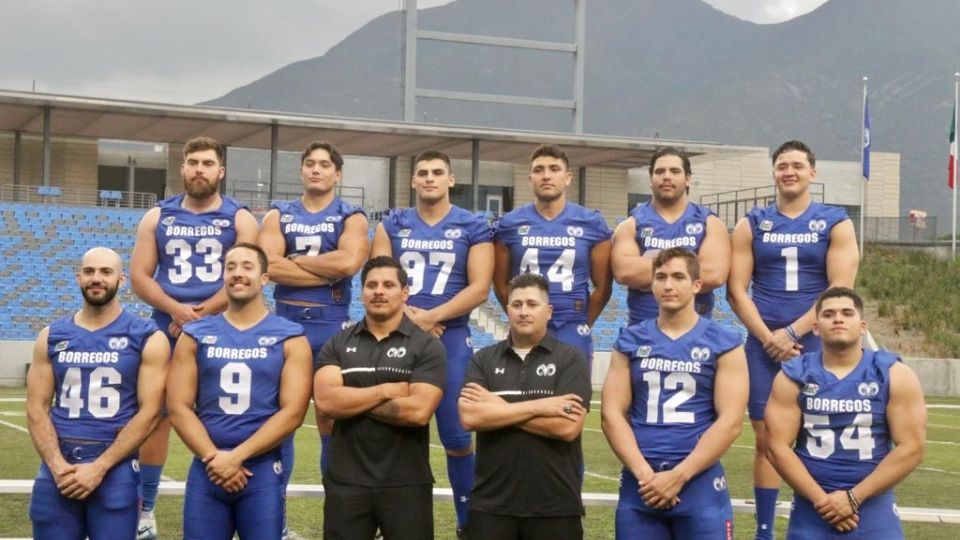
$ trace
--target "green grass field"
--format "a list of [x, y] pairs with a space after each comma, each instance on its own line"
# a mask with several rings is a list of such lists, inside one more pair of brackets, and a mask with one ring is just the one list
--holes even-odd
[[[960, 481], [960, 398], [928, 398], [929, 420], [927, 454], [921, 468], [897, 488], [899, 506], [906, 507], [958, 508], [957, 490]], [[34, 477], [39, 462], [26, 433], [18, 429], [26, 425], [21, 398], [25, 395], [24, 389], [0, 389], [0, 479], [29, 479]], [[599, 429], [599, 409], [596, 403], [589, 417], [583, 439], [587, 473], [584, 490], [588, 492], [616, 493], [619, 466]], [[744, 432], [723, 460], [732, 497], [752, 499], [751, 468], [753, 437], [745, 418]], [[311, 416], [307, 416], [306, 425], [297, 432], [297, 460], [292, 483], [318, 484], [318, 439]], [[321, 538], [322, 501], [310, 498], [290, 498], [288, 511], [290, 528], [300, 536], [309, 539]], [[1, 495], [0, 500], [0, 537], [30, 537], [30, 525], [27, 516], [28, 495]], [[157, 513], [161, 538], [180, 538], [182, 497], [161, 496]], [[613, 508], [591, 507], [588, 511], [585, 523], [586, 537], [592, 539], [613, 538]], [[960, 537], [960, 525], [904, 523], [907, 538], [952, 540]], [[171, 442], [171, 454], [164, 474], [174, 480], [184, 480], [191, 456], [174, 435]], [[448, 503], [437, 503], [435, 507], [437, 539], [454, 538], [453, 506]], [[438, 487], [447, 487], [444, 455], [434, 435], [431, 456]], [[736, 517], [736, 539], [752, 539], [753, 515], [738, 513]], [[786, 519], [778, 519], [778, 538], [785, 533]], [[789, 501], [789, 490], [783, 490], [779, 499]]]

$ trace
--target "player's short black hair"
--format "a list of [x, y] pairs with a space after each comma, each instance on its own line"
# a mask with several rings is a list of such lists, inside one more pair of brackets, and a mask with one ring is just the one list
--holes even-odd
[[654, 167], [657, 160], [665, 156], [676, 156], [681, 159], [683, 166], [684, 174], [687, 176], [692, 176], [692, 172], [691, 163], [688, 157], [678, 149], [674, 147], [667, 146], [657, 149], [651, 157], [649, 162], [648, 171], [651, 177], [653, 175]]
[[452, 172], [452, 165], [449, 156], [442, 152], [433, 150], [428, 150], [417, 155], [414, 160], [414, 169], [413, 174], [416, 175], [416, 164], [423, 161], [441, 160], [445, 163], [448, 172]]
[[264, 274], [268, 272], [269, 264], [267, 255], [261, 247], [255, 244], [246, 242], [242, 242], [234, 245], [229, 248], [224, 255], [224, 262], [229, 254], [233, 250], [242, 248], [254, 251], [257, 255], [258, 262], [260, 267], [261, 274]]
[[847, 298], [851, 299], [857, 312], [862, 316], [863, 314], [863, 300], [853, 289], [846, 287], [840, 287], [839, 286], [829, 288], [819, 295], [815, 303], [815, 312], [818, 316], [825, 300], [833, 298]]
[[530, 273], [521, 273], [511, 279], [508, 283], [508, 295], [516, 289], [532, 287], [536, 287], [549, 297], [549, 287], [548, 283], [544, 277], [538, 274]]
[[531, 163], [539, 157], [550, 157], [558, 159], [562, 161], [566, 169], [569, 170], [569, 161], [567, 155], [559, 146], [551, 144], [542, 144], [535, 149], [531, 155], [530, 159]]
[[336, 171], [341, 171], [344, 161], [342, 156], [338, 150], [330, 143], [326, 141], [312, 141], [301, 154], [301, 167], [312, 152], [318, 149], [322, 149], [327, 151], [334, 166]]
[[697, 255], [685, 247], [673, 247], [664, 250], [659, 253], [655, 259], [652, 266], [652, 270], [655, 275], [657, 270], [668, 262], [674, 259], [679, 258], [685, 261], [690, 278], [694, 281], [700, 279], [700, 265]]
[[800, 151], [806, 154], [811, 167], [815, 167], [815, 156], [812, 150], [803, 142], [796, 140], [790, 140], [780, 145], [772, 154], [772, 162], [775, 166], [778, 156], [789, 151]]
[[369, 259], [364, 265], [361, 272], [361, 284], [364, 285], [369, 272], [377, 268], [392, 268], [396, 269], [399, 283], [403, 287], [408, 286], [408, 276], [405, 270], [399, 261], [391, 257], [385, 256], [378, 256]]

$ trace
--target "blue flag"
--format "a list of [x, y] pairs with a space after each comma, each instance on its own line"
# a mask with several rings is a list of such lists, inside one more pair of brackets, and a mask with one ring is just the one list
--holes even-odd
[[871, 146], [870, 123], [870, 119], [868, 101], [868, 97], [865, 97], [863, 114], [864, 122], [862, 133], [862, 175], [865, 180], [869, 180], [870, 174], [870, 156]]

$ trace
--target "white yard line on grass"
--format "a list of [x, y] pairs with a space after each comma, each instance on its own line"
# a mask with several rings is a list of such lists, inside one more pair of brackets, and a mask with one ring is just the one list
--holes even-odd
[[929, 409], [960, 409], [960, 405], [946, 404], [928, 404], [925, 406]]
[[0, 425], [3, 425], [25, 433], [29, 433], [28, 429], [22, 426], [1, 420], [0, 421]]
[[25, 397], [3, 397], [5, 398], [0, 398], [0, 402], [25, 402]]
[[619, 478], [600, 474], [588, 471], [584, 471], [584, 475], [592, 477], [619, 483]]

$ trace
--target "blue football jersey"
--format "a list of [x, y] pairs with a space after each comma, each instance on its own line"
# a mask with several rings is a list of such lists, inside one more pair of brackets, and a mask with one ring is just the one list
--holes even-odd
[[91, 332], [75, 324], [72, 314], [59, 319], [50, 324], [47, 342], [48, 356], [53, 368], [56, 396], [50, 412], [52, 423], [60, 439], [111, 441], [138, 411], [137, 386], [142, 351], [148, 338], [159, 330], [153, 321], [141, 319], [124, 310], [118, 317], [104, 328]]
[[[279, 224], [285, 243], [285, 252], [287, 256], [298, 255], [315, 256], [337, 250], [346, 219], [355, 214], [364, 213], [362, 209], [344, 201], [337, 197], [324, 209], [315, 213], [308, 211], [299, 200], [288, 202], [277, 202], [272, 205], [279, 211]], [[301, 287], [277, 284], [273, 294], [276, 301], [292, 300], [327, 305], [349, 305], [351, 300], [351, 278], [344, 278], [331, 285], [319, 287]]]
[[843, 378], [839, 379], [823, 367], [821, 352], [804, 354], [783, 364], [782, 371], [801, 388], [798, 399], [803, 418], [803, 426], [799, 433], [794, 451], [817, 482], [826, 492], [850, 489], [873, 471], [892, 448], [886, 417], [886, 409], [889, 396], [889, 367], [901, 359], [888, 351], [865, 351], [859, 364]]
[[659, 329], [654, 318], [622, 329], [613, 348], [628, 357], [630, 365], [632, 396], [629, 417], [639, 448], [647, 460], [656, 469], [659, 462], [676, 462], [686, 458], [695, 447], [699, 439], [717, 418], [714, 402], [715, 381], [718, 358], [741, 345], [741, 336], [712, 320], [701, 317], [692, 329], [677, 339], [670, 338]]
[[828, 287], [826, 263], [831, 231], [836, 224], [848, 219], [845, 209], [813, 202], [798, 218], [792, 219], [780, 214], [775, 203], [764, 208], [755, 207], [747, 214], [753, 237], [752, 245], [754, 260], [752, 282], [752, 298], [765, 324], [772, 328], [780, 328], [796, 320], [813, 305], [818, 295]]
[[[708, 217], [715, 214], [712, 210], [694, 203], [688, 203], [682, 215], [674, 223], [667, 223], [657, 212], [650, 202], [636, 206], [629, 214], [636, 221], [636, 234], [635, 239], [642, 255], [651, 252], [655, 254], [662, 250], [674, 247], [684, 247], [695, 253], [699, 252], [700, 247], [706, 235], [707, 221]], [[655, 318], [658, 314], [658, 306], [652, 292], [630, 288], [628, 292], [627, 301], [630, 321], [635, 322], [642, 320]], [[697, 312], [704, 316], [711, 317], [714, 301], [713, 292], [698, 294], [695, 300]]]
[[218, 292], [223, 285], [223, 265], [225, 252], [236, 242], [235, 216], [238, 210], [246, 207], [233, 199], [224, 196], [222, 204], [217, 210], [196, 214], [182, 207], [184, 193], [158, 202], [161, 211], [156, 230], [158, 257], [156, 280], [166, 294], [179, 302], [196, 302], [205, 300]]
[[[401, 262], [407, 273], [410, 293], [408, 304], [420, 308], [431, 309], [450, 300], [468, 285], [468, 252], [474, 244], [493, 241], [493, 232], [485, 217], [471, 213], [454, 205], [449, 213], [435, 225], [430, 226], [421, 219], [415, 208], [393, 209], [381, 223], [390, 239], [393, 257]], [[469, 314], [443, 323], [447, 326], [461, 326], [467, 324]]]
[[553, 319], [559, 321], [585, 320], [590, 288], [590, 252], [596, 244], [610, 239], [611, 231], [599, 211], [587, 209], [574, 203], [567, 203], [561, 213], [552, 220], [544, 219], [531, 203], [507, 213], [500, 219], [494, 237], [509, 249], [511, 254], [511, 276], [529, 272], [544, 276], [549, 284], [549, 296], [553, 309]]
[[284, 343], [289, 338], [304, 335], [303, 326], [271, 313], [255, 326], [242, 331], [235, 328], [221, 314], [192, 321], [182, 329], [196, 341], [198, 378], [196, 404], [197, 414], [217, 448], [233, 448], [252, 436], [267, 420], [279, 410], [279, 398], [281, 375], [285, 360]]

